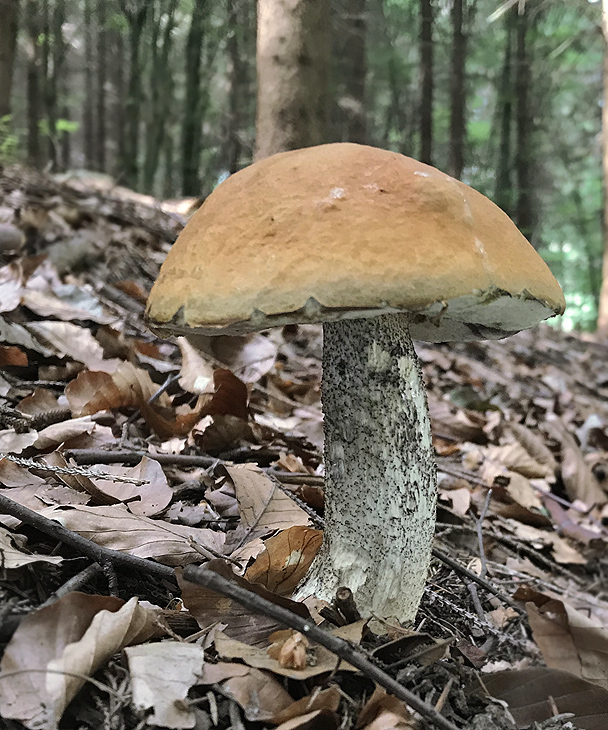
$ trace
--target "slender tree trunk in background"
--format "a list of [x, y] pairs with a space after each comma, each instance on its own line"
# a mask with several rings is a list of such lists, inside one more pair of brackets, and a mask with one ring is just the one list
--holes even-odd
[[465, 75], [466, 53], [466, 36], [464, 31], [463, 6], [466, 0], [452, 0], [451, 16], [452, 22], [452, 42], [450, 86], [450, 131], [448, 173], [457, 179], [461, 179], [464, 166], [464, 154], [466, 131], [465, 111], [466, 107], [466, 80]]
[[229, 71], [228, 111], [226, 135], [226, 165], [228, 172], [232, 174], [238, 170], [241, 148], [241, 144], [239, 135], [241, 127], [241, 99], [244, 86], [244, 65], [240, 57], [239, 40], [239, 13], [240, 5], [239, 0], [227, 0], [227, 49], [230, 66]]
[[40, 33], [38, 41], [41, 47], [41, 76], [40, 80], [43, 103], [42, 110], [42, 118], [46, 123], [46, 137], [43, 152], [45, 160], [45, 164], [53, 165], [53, 159], [54, 155], [53, 146], [53, 140], [51, 136], [51, 126], [54, 126], [54, 120], [48, 118], [53, 116], [53, 110], [49, 111], [49, 106], [52, 106], [53, 100], [50, 96], [49, 91], [49, 80], [51, 64], [51, 55], [50, 50], [51, 38], [50, 15], [49, 0], [41, 0], [40, 4], [41, 12], [41, 22]]
[[106, 6], [107, 0], [97, 0], [96, 14], [97, 18], [97, 44], [96, 112], [95, 162], [97, 171], [105, 171], [106, 165], [106, 89], [107, 75], [106, 71], [107, 59], [107, 48], [108, 36], [106, 28]]
[[173, 136], [170, 134], [166, 136], [163, 152], [163, 167], [164, 171], [163, 180], [163, 198], [168, 199], [174, 196], [177, 187], [175, 177], [174, 141]]
[[513, 187], [511, 178], [512, 156], [513, 88], [513, 49], [514, 31], [517, 8], [513, 8], [506, 13], [505, 22], [505, 42], [498, 94], [498, 116], [499, 140], [494, 200], [508, 215], [512, 216], [513, 200]]
[[334, 47], [333, 56], [336, 60], [337, 70], [339, 77], [336, 120], [337, 133], [333, 136], [341, 141], [348, 141], [364, 144], [367, 139], [365, 92], [367, 63], [366, 55], [367, 17], [366, 0], [344, 0], [337, 11], [339, 15], [334, 22]]
[[158, 41], [160, 26], [163, 16], [162, 11], [153, 34], [152, 58], [151, 69], [150, 92], [151, 111], [150, 119], [146, 127], [146, 152], [143, 176], [143, 188], [145, 192], [153, 193], [155, 179], [159, 163], [165, 135], [166, 121], [172, 100], [173, 76], [169, 60], [172, 43], [172, 34], [175, 24], [175, 13], [179, 0], [171, 0], [166, 14], [160, 48]]
[[95, 166], [94, 160], [95, 156], [94, 151], [95, 144], [94, 129], [94, 107], [93, 68], [94, 64], [93, 49], [92, 10], [92, 0], [84, 0], [84, 12], [83, 16], [84, 24], [84, 53], [85, 61], [84, 76], [85, 80], [83, 116], [84, 162], [86, 169], [93, 170]]
[[113, 166], [115, 175], [120, 178], [124, 175], [125, 163], [127, 152], [126, 121], [125, 105], [126, 91], [125, 69], [126, 65], [126, 54], [124, 38], [121, 32], [118, 28], [113, 33], [113, 56], [115, 61], [112, 65], [113, 74], [112, 83], [114, 94], [112, 136], [116, 143], [116, 158]]
[[330, 49], [330, 0], [258, 0], [257, 66], [258, 86], [256, 130], [256, 158], [262, 158], [281, 151], [321, 144], [327, 140], [328, 92], [328, 76]]
[[18, 0], [0, 0], [0, 51], [0, 119], [10, 114], [11, 104], [12, 76], [16, 47], [18, 23], [19, 4]]
[[[60, 148], [61, 152], [59, 169], [64, 171], [70, 169], [71, 165], [72, 146], [71, 143], [71, 134], [69, 130], [66, 129], [61, 131], [60, 138]], [[69, 122], [70, 119], [70, 110], [66, 102], [64, 104], [61, 113], [62, 118]], [[61, 95], [65, 99], [67, 99], [69, 92], [67, 83], [67, 79], [63, 79]]]
[[28, 57], [27, 76], [27, 156], [29, 164], [36, 168], [40, 168], [43, 163], [43, 158], [40, 137], [41, 103], [42, 49], [38, 41], [40, 33], [40, 6], [37, 0], [27, 0], [25, 8], [25, 19], [28, 37], [27, 52]]
[[[64, 143], [62, 138], [68, 134], [67, 130], [59, 135], [57, 128], [57, 122], [60, 112], [60, 93], [67, 85], [67, 76], [66, 57], [67, 47], [63, 33], [63, 27], [66, 16], [66, 0], [55, 0], [52, 28], [53, 42], [52, 48], [53, 66], [53, 88], [55, 100], [54, 107], [55, 113], [54, 122], [55, 126], [54, 133], [55, 164], [57, 169], [61, 169], [61, 148]], [[70, 116], [66, 112], [66, 119]], [[66, 101], [67, 107], [67, 97], [63, 96]]]
[[522, 13], [516, 17], [516, 56], [515, 79], [516, 115], [516, 135], [515, 168], [517, 183], [517, 196], [515, 214], [516, 223], [528, 240], [532, 241], [536, 222], [536, 216], [534, 210], [534, 194], [532, 182], [533, 156], [532, 142], [534, 123], [530, 105], [531, 63], [531, 54], [529, 46], [530, 10], [529, 4], [526, 4]]
[[128, 88], [125, 112], [126, 120], [126, 155], [124, 161], [124, 179], [127, 186], [133, 189], [137, 189], [139, 181], [139, 149], [140, 117], [142, 94], [141, 65], [140, 61], [142, 36], [148, 9], [148, 0], [139, 0], [136, 8], [132, 10], [126, 5], [126, 0], [121, 0], [120, 4], [129, 26], [129, 75]]
[[420, 149], [419, 160], [425, 163], [432, 164], [433, 120], [433, 96], [434, 90], [433, 67], [433, 9], [432, 0], [420, 0], [420, 87], [421, 91], [419, 124], [420, 134]]
[[201, 113], [202, 109], [201, 68], [202, 49], [204, 34], [204, 23], [206, 15], [206, 0], [195, 0], [186, 45], [185, 90], [183, 123], [182, 134], [182, 192], [184, 196], [199, 195], [201, 191], [201, 183], [199, 177], [199, 171], [202, 141], [201, 131], [202, 125]]
[[603, 93], [604, 103], [602, 107], [602, 131], [603, 153], [603, 182], [604, 204], [604, 224], [603, 228], [604, 240], [604, 248], [602, 272], [602, 280], [598, 311], [597, 329], [603, 334], [608, 334], [608, 0], [602, 0], [602, 27], [604, 40], [603, 55]]

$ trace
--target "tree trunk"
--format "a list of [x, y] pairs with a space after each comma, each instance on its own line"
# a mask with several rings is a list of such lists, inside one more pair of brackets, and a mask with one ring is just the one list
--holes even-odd
[[361, 613], [404, 622], [414, 619], [424, 589], [434, 532], [436, 493], [436, 471], [426, 396], [419, 364], [409, 332], [408, 318], [400, 313], [365, 319], [345, 320], [324, 325], [322, 401], [324, 413], [325, 445], [325, 526], [322, 548], [298, 594], [300, 598], [311, 594], [330, 602], [341, 585], [350, 588]]
[[106, 28], [106, 6], [107, 0], [97, 0], [97, 42], [96, 117], [95, 157], [96, 169], [105, 172], [106, 164], [106, 90], [107, 76], [106, 71], [108, 34]]
[[433, 11], [432, 0], [420, 0], [420, 86], [421, 90], [420, 109], [420, 151], [419, 160], [425, 163], [432, 164], [433, 120], [433, 98], [434, 90], [433, 67]]
[[94, 143], [94, 107], [93, 68], [94, 64], [93, 49], [92, 14], [92, 0], [84, 0], [84, 55], [85, 61], [84, 76], [85, 80], [83, 118], [84, 164], [87, 169], [93, 170], [95, 166]]
[[27, 74], [27, 156], [29, 164], [36, 168], [40, 168], [43, 163], [43, 157], [40, 136], [42, 77], [42, 50], [38, 41], [41, 29], [40, 6], [38, 0], [27, 0], [25, 14], [28, 38], [27, 53], [28, 57]]
[[227, 50], [229, 62], [229, 73], [228, 112], [226, 131], [226, 148], [225, 159], [228, 172], [232, 174], [238, 170], [241, 150], [240, 134], [241, 124], [241, 102], [245, 79], [244, 65], [240, 57], [239, 38], [239, 15], [240, 5], [239, 0], [227, 0], [228, 7], [227, 20]]
[[515, 217], [516, 223], [526, 238], [532, 241], [537, 218], [534, 209], [534, 194], [532, 182], [533, 156], [532, 138], [534, 131], [534, 123], [530, 105], [531, 63], [528, 33], [530, 25], [530, 6], [526, 4], [522, 13], [517, 16], [516, 23], [516, 57], [515, 80], [516, 112], [516, 136], [515, 169], [517, 181], [517, 195]]
[[124, 172], [125, 184], [133, 189], [137, 189], [139, 181], [139, 153], [140, 115], [142, 94], [141, 67], [140, 61], [142, 36], [148, 9], [148, 0], [140, 0], [136, 8], [132, 10], [126, 7], [125, 0], [121, 0], [121, 7], [129, 25], [129, 76], [126, 106], [126, 154]]
[[517, 9], [513, 8], [507, 12], [505, 19], [505, 42], [498, 94], [498, 116], [499, 140], [494, 201], [512, 218], [513, 212], [512, 155], [513, 89], [513, 49], [514, 31]]
[[339, 14], [334, 23], [340, 31], [334, 33], [334, 52], [339, 80], [337, 87], [336, 132], [333, 136], [341, 141], [348, 141], [362, 144], [366, 142], [367, 136], [365, 97], [366, 73], [367, 66], [366, 57], [367, 15], [366, 0], [346, 0], [341, 6]]
[[602, 272], [602, 281], [599, 302], [597, 328], [603, 334], [608, 333], [608, 103], [606, 103], [608, 99], [608, 0], [602, 0], [602, 27], [604, 39], [603, 56], [603, 91], [604, 103], [602, 107], [602, 131], [603, 153], [603, 181], [604, 203], [604, 224], [603, 228], [604, 240], [604, 250]]
[[182, 192], [184, 196], [199, 195], [201, 191], [201, 184], [199, 176], [199, 171], [202, 141], [201, 133], [202, 123], [201, 114], [202, 110], [201, 65], [202, 50], [206, 12], [206, 5], [205, 0], [195, 0], [186, 45], [185, 89], [182, 137]]
[[16, 49], [19, 4], [19, 0], [0, 0], [0, 17], [2, 21], [0, 25], [0, 120], [10, 114], [11, 104], [12, 74]]
[[114, 174], [120, 179], [124, 176], [125, 166], [125, 161], [127, 154], [126, 116], [124, 101], [127, 95], [125, 70], [126, 64], [126, 58], [125, 39], [120, 29], [114, 29], [112, 33], [112, 55], [115, 60], [111, 67], [112, 71], [112, 82], [114, 102], [112, 106], [113, 112], [112, 135], [116, 144], [116, 155], [113, 165]]
[[452, 22], [452, 43], [450, 89], [450, 135], [448, 169], [448, 173], [457, 179], [461, 179], [464, 166], [464, 153], [466, 130], [465, 110], [466, 106], [466, 82], [465, 75], [466, 53], [466, 36], [464, 31], [463, 6], [466, 0], [452, 0], [451, 18]]
[[[153, 194], [155, 180], [165, 136], [166, 121], [172, 100], [173, 75], [169, 60], [172, 43], [172, 35], [175, 23], [175, 16], [178, 0], [171, 0], [166, 13], [161, 12], [157, 21], [153, 34], [150, 88], [150, 118], [146, 128], [146, 153], [143, 176], [143, 190]], [[164, 24], [162, 38], [159, 44], [160, 28], [164, 16]]]
[[320, 144], [327, 140], [328, 72], [330, 49], [330, 13], [329, 0], [258, 0], [257, 68], [258, 84], [256, 134], [256, 158], [260, 159], [278, 152]]

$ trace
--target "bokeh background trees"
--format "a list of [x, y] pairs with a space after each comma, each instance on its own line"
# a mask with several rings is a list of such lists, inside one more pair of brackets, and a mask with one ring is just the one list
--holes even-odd
[[[254, 0], [0, 0], [0, 159], [2, 164], [25, 163], [58, 175], [83, 170], [111, 176], [118, 183], [158, 197], [204, 196], [229, 173], [278, 148], [328, 141], [358, 141], [389, 148], [424, 160], [476, 187], [503, 207], [547, 260], [566, 291], [569, 308], [562, 327], [594, 330], [600, 302], [605, 231], [604, 218], [602, 120], [604, 37], [602, 30], [602, 3], [577, 0], [262, 0], [257, 9]], [[262, 94], [280, 106], [281, 82], [300, 101], [302, 114], [264, 116]], [[599, 324], [608, 329], [608, 291]], [[256, 93], [259, 97], [256, 140]]]

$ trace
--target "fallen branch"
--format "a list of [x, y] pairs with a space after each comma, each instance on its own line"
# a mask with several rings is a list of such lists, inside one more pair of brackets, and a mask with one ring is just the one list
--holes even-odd
[[327, 649], [362, 672], [389, 692], [408, 704], [430, 723], [441, 730], [458, 730], [457, 726], [444, 717], [434, 708], [426, 703], [365, 657], [361, 651], [349, 642], [339, 638], [317, 627], [312, 620], [303, 618], [238, 585], [234, 582], [203, 566], [189, 565], [184, 570], [184, 579], [204, 586], [223, 595], [228, 596], [253, 611], [270, 617], [298, 631]]
[[64, 527], [58, 522], [47, 518], [5, 496], [0, 493], [0, 514], [10, 515], [35, 528], [47, 535], [73, 548], [78, 552], [90, 558], [101, 565], [108, 563], [116, 567], [131, 570], [136, 569], [157, 577], [176, 581], [173, 568], [142, 558], [100, 546], [72, 531]]
[[437, 548], [433, 548], [432, 551], [433, 556], [445, 564], [457, 573], [467, 578], [472, 582], [476, 583], [508, 605], [523, 616], [526, 612], [513, 600], [508, 596], [495, 587], [488, 581], [482, 578], [465, 567], [445, 553]]
[[[156, 461], [164, 466], [195, 467], [209, 468], [217, 464], [223, 464], [224, 460], [209, 456], [173, 454], [156, 454], [143, 451], [133, 451], [123, 450], [109, 451], [93, 449], [71, 449], [64, 452], [65, 457], [72, 458], [80, 465], [87, 465], [120, 463], [128, 465], [137, 465], [144, 456]], [[303, 484], [311, 486], [324, 486], [324, 477], [303, 473], [285, 472], [271, 468], [260, 467], [262, 471], [274, 476], [281, 482], [285, 484]]]

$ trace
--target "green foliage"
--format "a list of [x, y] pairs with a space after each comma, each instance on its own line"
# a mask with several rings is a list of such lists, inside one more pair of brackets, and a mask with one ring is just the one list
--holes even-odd
[[18, 137], [12, 132], [11, 125], [11, 116], [7, 115], [0, 118], [0, 163], [7, 164], [11, 164], [17, 161], [18, 155]]
[[56, 123], [56, 128], [57, 132], [73, 133], [79, 130], [80, 126], [80, 123], [76, 121], [65, 119], [58, 119]]

